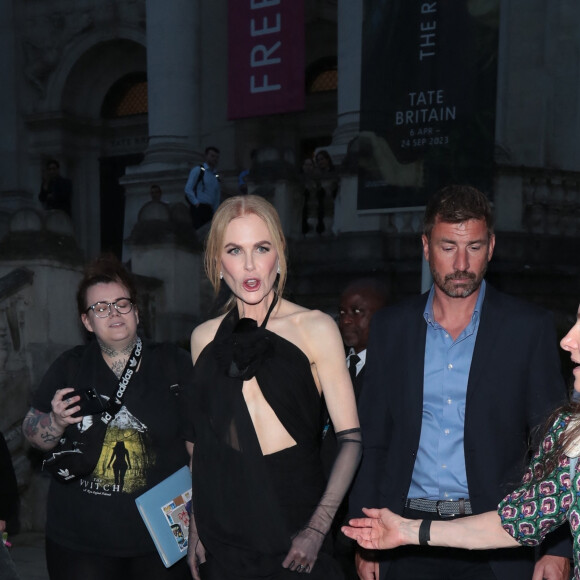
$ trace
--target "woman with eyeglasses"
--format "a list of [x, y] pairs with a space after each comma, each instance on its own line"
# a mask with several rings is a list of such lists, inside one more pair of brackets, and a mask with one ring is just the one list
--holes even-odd
[[[62, 437], [77, 438], [105, 419], [109, 410], [111, 415], [100, 450], [94, 454], [98, 459], [92, 471], [66, 483], [52, 477], [48, 497], [46, 535], [46, 555], [50, 580], [132, 580], [163, 579], [178, 580], [191, 578], [185, 559], [166, 570], [134, 502], [137, 497], [188, 463], [189, 458], [180, 434], [179, 392], [191, 388], [192, 363], [187, 351], [170, 344], [155, 344], [140, 340], [138, 333], [139, 316], [135, 286], [130, 275], [115, 257], [102, 256], [88, 266], [77, 291], [77, 306], [81, 321], [94, 340], [65, 352], [50, 367], [33, 396], [31, 408], [24, 419], [23, 432], [32, 445], [44, 451], [54, 450]], [[87, 389], [104, 404], [105, 411], [86, 410], [84, 393]], [[114, 403], [124, 386], [120, 407]]]

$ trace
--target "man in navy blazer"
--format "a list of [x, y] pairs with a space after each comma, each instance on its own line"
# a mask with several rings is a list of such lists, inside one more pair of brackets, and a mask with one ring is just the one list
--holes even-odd
[[[497, 291], [483, 280], [495, 246], [492, 210], [484, 194], [469, 186], [448, 186], [436, 194], [426, 207], [422, 241], [425, 258], [429, 263], [434, 282], [431, 291], [380, 311], [373, 317], [366, 361], [366, 376], [358, 407], [363, 436], [363, 459], [350, 498], [351, 515], [358, 516], [362, 507], [386, 507], [407, 517], [426, 519], [447, 519], [494, 509], [523, 473], [532, 432], [567, 396], [557, 350], [557, 338], [550, 313]], [[362, 579], [414, 580], [452, 578], [456, 580], [531, 580], [536, 566], [536, 579], [563, 580], [569, 578], [571, 545], [565, 529], [541, 555], [530, 549], [472, 552], [443, 549], [437, 552], [416, 546], [357, 556], [357, 570]]]

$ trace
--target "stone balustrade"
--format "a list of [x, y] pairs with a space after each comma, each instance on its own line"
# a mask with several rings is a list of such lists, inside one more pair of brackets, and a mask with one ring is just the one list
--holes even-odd
[[524, 172], [522, 178], [523, 202], [523, 224], [525, 231], [529, 233], [576, 237], [580, 228], [580, 174], [561, 171], [544, 171], [539, 172], [531, 171]]

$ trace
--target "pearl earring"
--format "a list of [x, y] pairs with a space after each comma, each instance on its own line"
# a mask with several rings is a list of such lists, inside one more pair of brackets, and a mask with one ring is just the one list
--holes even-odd
[[223, 274], [220, 270], [219, 278], [220, 276], [220, 279], [223, 279]]
[[281, 272], [279, 263], [277, 269], [277, 274], [280, 274]]

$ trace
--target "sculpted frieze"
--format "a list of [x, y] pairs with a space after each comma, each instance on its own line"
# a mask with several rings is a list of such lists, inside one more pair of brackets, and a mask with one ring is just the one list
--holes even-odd
[[103, 37], [111, 36], [111, 32], [123, 26], [145, 29], [145, 0], [127, 0], [123, 2], [117, 0], [85, 1], [72, 3], [60, 3], [60, 7], [51, 2], [51, 11], [47, 12], [46, 2], [32, 3], [27, 6], [26, 13], [21, 19], [20, 34], [24, 59], [24, 74], [29, 84], [41, 98], [45, 96], [49, 78], [56, 68], [68, 48], [86, 34], [101, 31]]

